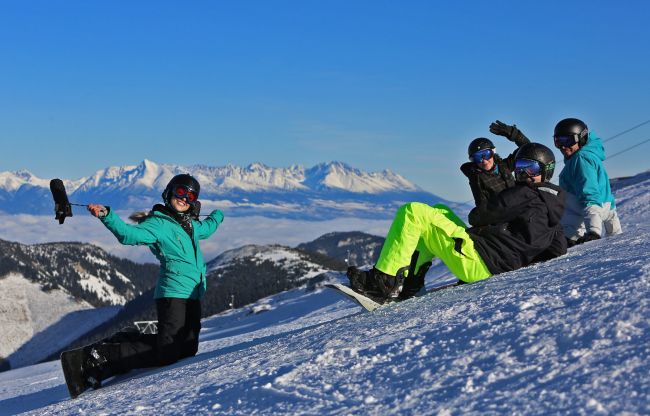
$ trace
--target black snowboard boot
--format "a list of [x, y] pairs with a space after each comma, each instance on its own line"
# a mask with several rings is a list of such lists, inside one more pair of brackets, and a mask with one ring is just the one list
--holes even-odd
[[433, 263], [428, 262], [421, 265], [417, 273], [412, 276], [407, 276], [404, 281], [404, 285], [402, 290], [399, 295], [399, 300], [404, 300], [410, 298], [414, 296], [424, 287], [425, 283], [425, 277], [427, 272]]
[[398, 298], [403, 286], [404, 280], [404, 273], [409, 267], [405, 267], [398, 270], [397, 276], [388, 275], [375, 268], [367, 271], [363, 271], [353, 266], [348, 268], [347, 275], [350, 281], [351, 288], [357, 292], [375, 298], [379, 297], [388, 300], [393, 300]]
[[371, 275], [374, 269], [367, 271], [361, 270], [354, 266], [350, 266], [348, 269], [346, 274], [348, 278], [350, 283], [350, 287], [355, 291], [362, 294], [367, 295], [365, 294], [378, 295], [379, 293], [379, 289], [375, 283], [375, 279]]
[[61, 362], [67, 386], [71, 397], [74, 398], [89, 388], [97, 389], [101, 387], [101, 382], [115, 374], [114, 368], [119, 360], [119, 344], [101, 343], [96, 343], [80, 348], [61, 353]]

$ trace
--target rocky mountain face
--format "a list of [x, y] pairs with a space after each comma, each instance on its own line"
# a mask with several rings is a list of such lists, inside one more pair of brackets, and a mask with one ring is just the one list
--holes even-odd
[[324, 235], [311, 242], [301, 244], [296, 247], [305, 251], [317, 253], [342, 261], [351, 266], [370, 266], [374, 265], [379, 256], [385, 238], [360, 232], [332, 232]]
[[[191, 173], [201, 182], [201, 200], [205, 211], [218, 208], [233, 216], [261, 215], [276, 218], [319, 219], [329, 219], [344, 216], [356, 216], [366, 218], [389, 218], [402, 203], [415, 200], [431, 204], [445, 203], [455, 208], [462, 207], [423, 190], [400, 175], [388, 170], [368, 173], [339, 162], [323, 163], [310, 168], [295, 165], [287, 168], [274, 168], [258, 163], [243, 167], [229, 165], [222, 167], [168, 165], [145, 160], [136, 166], [111, 167], [100, 170], [89, 177], [73, 180], [63, 179], [71, 202], [85, 204], [92, 202], [108, 205], [118, 210], [144, 210], [159, 202], [162, 191], [172, 176], [181, 173]], [[37, 177], [24, 170], [17, 172], [0, 172], [0, 211], [11, 213], [53, 214], [53, 207], [48, 180]]]
[[0, 323], [3, 332], [0, 338], [0, 371], [13, 367], [31, 364], [48, 356], [44, 350], [62, 348], [104, 320], [108, 319], [118, 313], [115, 308], [102, 308], [104, 312], [90, 315], [86, 312], [95, 308], [116, 305], [120, 306], [138, 297], [154, 285], [158, 274], [158, 266], [150, 264], [139, 264], [112, 256], [96, 246], [78, 243], [56, 243], [29, 245], [0, 240]]
[[84, 300], [94, 307], [114, 305], [121, 305], [135, 298], [154, 285], [158, 274], [158, 266], [151, 264], [139, 264], [112, 256], [100, 248], [89, 244], [75, 243], [53, 243], [29, 245], [0, 240], [0, 276], [5, 276], [11, 273], [20, 274], [30, 281], [39, 284], [43, 291], [59, 289], [78, 299]]

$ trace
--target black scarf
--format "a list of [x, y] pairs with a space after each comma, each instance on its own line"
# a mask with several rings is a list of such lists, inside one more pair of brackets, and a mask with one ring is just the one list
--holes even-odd
[[175, 219], [181, 226], [190, 237], [192, 239], [193, 235], [192, 216], [191, 209], [183, 213], [180, 213], [169, 207], [165, 205], [159, 204], [155, 204], [151, 211], [158, 211], [171, 217]]

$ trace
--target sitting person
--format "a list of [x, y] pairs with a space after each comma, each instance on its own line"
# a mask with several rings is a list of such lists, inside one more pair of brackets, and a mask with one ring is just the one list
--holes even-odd
[[[470, 161], [463, 164], [460, 169], [468, 179], [476, 207], [485, 208], [489, 199], [505, 189], [515, 186], [515, 181], [513, 175], [516, 150], [504, 159], [497, 154], [493, 142], [486, 138], [481, 137], [473, 140], [468, 147], [468, 154]], [[490, 125], [490, 131], [494, 134], [503, 136], [514, 142], [518, 148], [530, 142], [516, 126], [510, 126], [497, 120]], [[474, 215], [470, 215], [470, 224], [474, 223]]]
[[559, 176], [559, 185], [567, 192], [565, 213], [561, 221], [570, 246], [601, 238], [605, 231], [610, 235], [622, 233], [621, 225], [616, 210], [615, 199], [611, 191], [608, 175], [602, 163], [605, 159], [605, 151], [601, 140], [594, 132], [590, 132], [587, 126], [583, 121], [573, 118], [569, 118], [559, 121], [554, 130], [554, 143], [564, 156], [564, 166]]
[[461, 282], [470, 283], [482, 280], [497, 274], [518, 269], [534, 262], [550, 259], [566, 253], [566, 242], [560, 222], [564, 209], [564, 192], [557, 186], [549, 183], [554, 171], [555, 159], [551, 150], [541, 144], [529, 143], [522, 146], [517, 153], [514, 165], [516, 185], [503, 191], [491, 198], [484, 207], [478, 207], [480, 222], [469, 228], [445, 205], [431, 206], [416, 202], [408, 203], [399, 208], [390, 229], [374, 269], [363, 271], [351, 266], [347, 273], [351, 288], [382, 303], [412, 296], [424, 286], [424, 275], [433, 257], [438, 257]]

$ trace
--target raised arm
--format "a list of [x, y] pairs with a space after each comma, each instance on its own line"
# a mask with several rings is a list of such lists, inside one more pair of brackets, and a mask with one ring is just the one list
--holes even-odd
[[139, 224], [131, 225], [124, 223], [118, 215], [113, 212], [109, 207], [91, 204], [88, 208], [92, 215], [98, 217], [101, 221], [116, 237], [121, 244], [130, 245], [143, 245], [156, 243], [157, 239], [155, 232], [156, 225], [154, 221], [145, 221]]
[[202, 221], [195, 221], [194, 224], [196, 235], [199, 240], [208, 238], [215, 232], [219, 225], [223, 222], [224, 214], [219, 210], [214, 210], [207, 218]]

